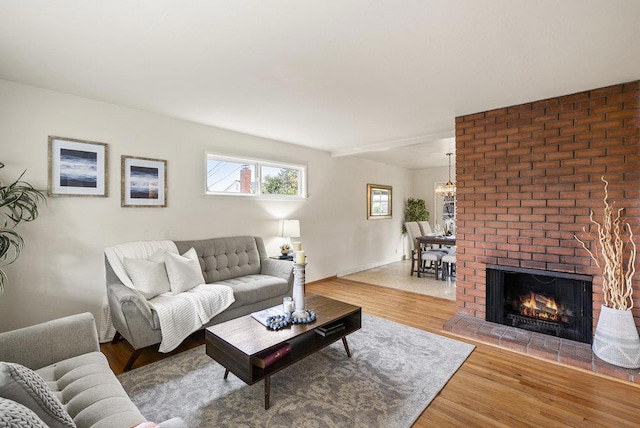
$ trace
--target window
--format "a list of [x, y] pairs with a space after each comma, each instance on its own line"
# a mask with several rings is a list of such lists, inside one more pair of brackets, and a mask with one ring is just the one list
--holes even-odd
[[256, 170], [255, 165], [245, 163], [240, 161], [226, 160], [220, 158], [216, 159], [207, 158], [207, 193], [228, 193], [255, 194], [255, 182]]
[[255, 159], [231, 157], [208, 153], [206, 157], [206, 193], [216, 195], [233, 194], [237, 195], [294, 198], [306, 198], [306, 166], [294, 165]]
[[455, 221], [455, 209], [456, 201], [455, 196], [446, 196], [446, 194], [443, 198], [443, 217], [444, 221], [451, 220]]
[[[456, 205], [457, 201], [455, 195], [451, 196], [440, 196], [434, 191], [434, 213], [433, 220], [435, 228], [434, 232], [438, 233], [455, 234], [456, 224]], [[436, 189], [439, 185], [443, 185], [445, 182], [434, 182], [434, 189]]]

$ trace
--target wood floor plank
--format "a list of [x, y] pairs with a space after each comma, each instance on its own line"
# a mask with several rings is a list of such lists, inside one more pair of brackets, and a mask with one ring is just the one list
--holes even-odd
[[[444, 427], [453, 426], [476, 427], [600, 427], [637, 427], [640, 416], [640, 385], [624, 382], [486, 344], [457, 337], [442, 331], [442, 325], [456, 313], [455, 302], [424, 295], [336, 278], [306, 284], [307, 294], [318, 294], [360, 306], [365, 313], [441, 335], [474, 344], [476, 349], [415, 423], [415, 427]], [[113, 345], [109, 343], [100, 345], [115, 372], [119, 374], [132, 350], [125, 340]], [[193, 335], [171, 354], [160, 354], [154, 350], [145, 350], [134, 367], [150, 363], [201, 344], [204, 336], [200, 332]]]

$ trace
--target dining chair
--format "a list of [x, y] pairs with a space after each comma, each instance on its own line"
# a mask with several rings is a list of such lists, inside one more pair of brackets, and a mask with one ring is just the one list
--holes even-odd
[[456, 252], [454, 251], [443, 256], [441, 260], [442, 266], [442, 280], [444, 280], [448, 277], [453, 277], [455, 272], [456, 264]]
[[[417, 221], [418, 225], [420, 229], [422, 237], [432, 233], [432, 230], [429, 223], [426, 221]], [[436, 248], [432, 245], [426, 245], [425, 247], [428, 249], [434, 249]]]
[[433, 271], [435, 278], [438, 279], [441, 268], [443, 258], [449, 254], [441, 249], [429, 249], [421, 251], [421, 257], [420, 268], [422, 269], [420, 273], [427, 273], [427, 261], [429, 266]]
[[416, 266], [417, 262], [417, 243], [416, 238], [421, 235], [419, 226], [417, 222], [405, 222], [405, 227], [410, 240], [411, 256], [412, 261], [410, 275], [412, 276], [414, 272], [417, 272]]
[[418, 225], [421, 231], [422, 236], [428, 235], [428, 234], [432, 233], [432, 231], [429, 222], [425, 221], [417, 221]]
[[433, 268], [436, 278], [438, 277], [439, 270], [442, 257], [446, 255], [446, 251], [423, 248], [420, 256], [420, 260], [418, 260], [418, 251], [416, 237], [422, 236], [418, 222], [406, 222], [405, 226], [411, 242], [412, 256], [411, 270], [410, 275], [412, 276], [414, 272], [418, 273], [425, 273], [428, 264], [430, 268]]

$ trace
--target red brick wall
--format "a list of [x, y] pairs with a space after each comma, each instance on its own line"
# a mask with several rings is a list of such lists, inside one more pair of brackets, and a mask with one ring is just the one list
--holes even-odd
[[[626, 209], [626, 215], [636, 235], [636, 242], [640, 250], [640, 81], [636, 81], [559, 97], [458, 117], [456, 121], [457, 241], [457, 312], [485, 319], [485, 264], [493, 264], [594, 275], [594, 326], [603, 301], [601, 273], [572, 235], [580, 233], [585, 225], [589, 227], [589, 210], [593, 208], [596, 220], [602, 213], [603, 183], [599, 180], [603, 174], [609, 182], [609, 200]], [[640, 327], [640, 253], [636, 261], [637, 272], [634, 278], [635, 323]]]

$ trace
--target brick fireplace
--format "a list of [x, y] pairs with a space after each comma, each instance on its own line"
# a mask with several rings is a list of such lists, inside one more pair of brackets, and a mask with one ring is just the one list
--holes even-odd
[[[593, 209], [597, 219], [602, 213], [603, 184], [600, 180], [603, 175], [609, 182], [609, 198], [619, 207], [626, 207], [625, 214], [636, 235], [640, 237], [640, 80], [553, 98], [457, 117], [456, 124], [457, 238], [457, 313], [486, 320], [486, 267], [490, 265], [592, 276], [592, 323], [595, 328], [603, 301], [602, 282], [599, 271], [574, 237], [585, 226], [589, 227], [589, 210]], [[634, 281], [635, 321], [640, 325], [640, 274], [636, 274]], [[640, 259], [635, 267], [640, 273]]]

